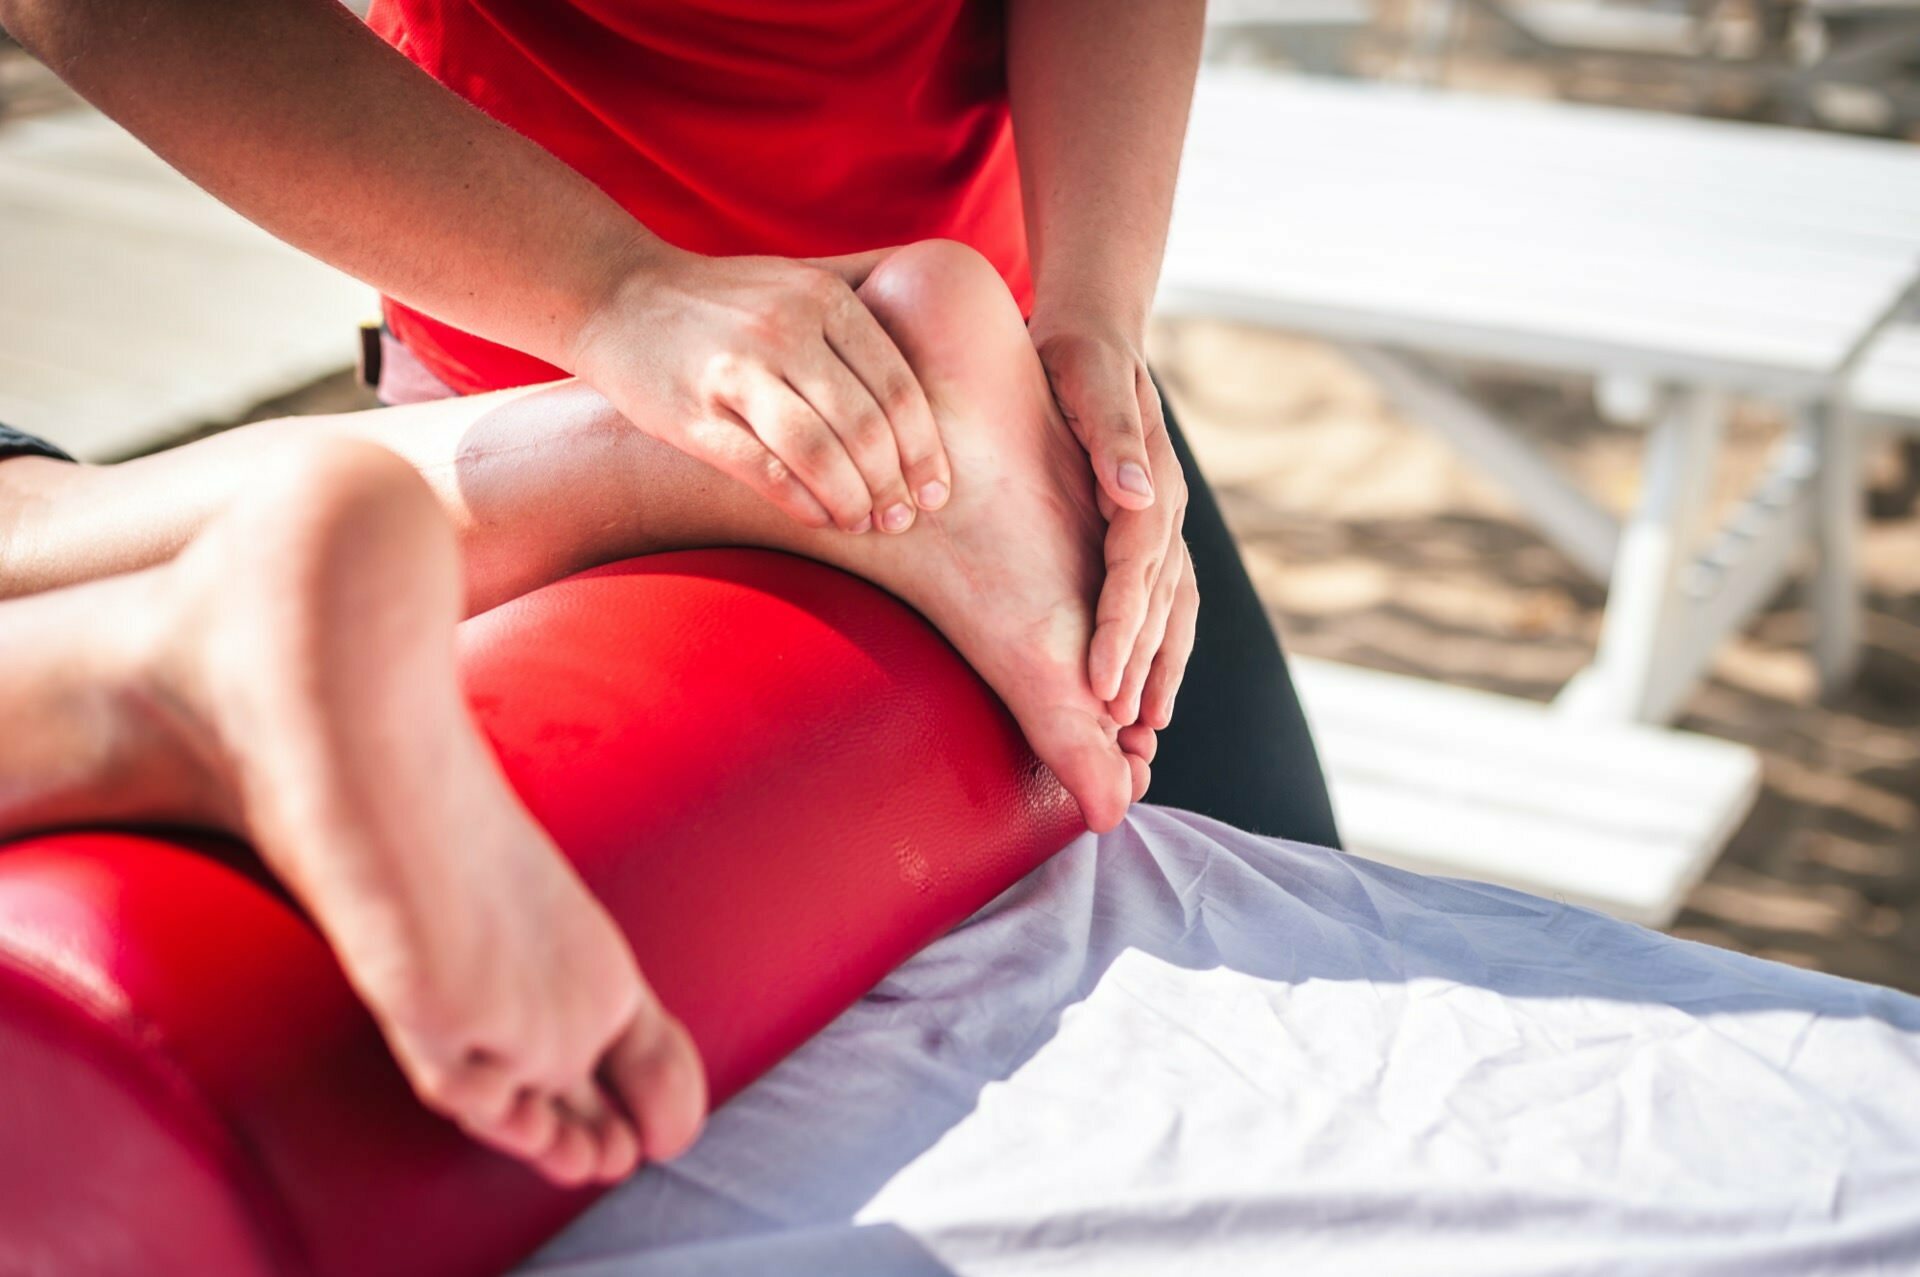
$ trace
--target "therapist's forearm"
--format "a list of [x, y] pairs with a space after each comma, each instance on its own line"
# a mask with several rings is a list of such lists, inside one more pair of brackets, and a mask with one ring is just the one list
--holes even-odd
[[1136, 341], [1143, 331], [1161, 263], [1177, 169], [1200, 52], [1204, 11], [1203, 0], [1012, 0], [1009, 7], [1008, 73], [1034, 269], [1037, 321], [1071, 315], [1079, 321], [1111, 324]]
[[586, 317], [625, 267], [658, 243], [596, 187], [535, 144], [492, 121], [402, 57], [333, 0], [0, 0], [0, 24], [80, 92], [198, 183], [266, 230], [415, 307], [563, 366]]

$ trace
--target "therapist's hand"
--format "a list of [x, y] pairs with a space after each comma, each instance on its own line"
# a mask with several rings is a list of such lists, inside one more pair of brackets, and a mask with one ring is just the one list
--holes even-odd
[[1096, 607], [1096, 626], [1089, 653], [1089, 680], [1118, 722], [1162, 729], [1171, 721], [1175, 698], [1193, 648], [1199, 596], [1188, 551], [1182, 535], [1188, 492], [1138, 340], [1096, 319], [1047, 315], [1037, 310], [1029, 328], [1060, 410], [1088, 454], [1097, 480], [1101, 509], [1110, 522], [1105, 541], [1106, 578]]
[[840, 273], [791, 259], [764, 257], [707, 258], [657, 244], [618, 277], [576, 338], [572, 368], [640, 428], [742, 482], [806, 526], [899, 533], [911, 526], [918, 510], [941, 508], [951, 491], [951, 471], [926, 396], [901, 353]]

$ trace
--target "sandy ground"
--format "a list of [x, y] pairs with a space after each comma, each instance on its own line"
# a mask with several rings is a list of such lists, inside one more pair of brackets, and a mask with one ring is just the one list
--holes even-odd
[[[1213, 321], [1181, 321], [1156, 327], [1152, 352], [1273, 616], [1293, 651], [1544, 700], [1591, 657], [1605, 596], [1429, 434], [1401, 417], [1335, 352], [1311, 342]], [[1875, 449], [1876, 492], [1865, 552], [1868, 590], [1867, 657], [1859, 682], [1832, 705], [1819, 704], [1806, 648], [1811, 622], [1798, 587], [1790, 588], [1720, 660], [1711, 680], [1692, 700], [1679, 725], [1754, 746], [1765, 758], [1765, 791], [1749, 819], [1673, 928], [1680, 935], [1920, 992], [1920, 523], [1905, 487], [1910, 478], [1891, 446]], [[1586, 385], [1482, 380], [1477, 388], [1534, 434], [1565, 468], [1614, 508], [1626, 508], [1636, 489], [1641, 432], [1599, 422]], [[1731, 494], [1755, 469], [1779, 426], [1752, 408], [1734, 420], [1724, 489]]]

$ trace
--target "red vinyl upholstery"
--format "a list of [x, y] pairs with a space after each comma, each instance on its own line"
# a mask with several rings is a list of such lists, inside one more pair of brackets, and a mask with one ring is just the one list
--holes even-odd
[[[762, 551], [704, 551], [631, 561], [569, 578], [465, 624], [459, 655], [468, 696], [514, 785], [624, 928], [648, 977], [698, 1041], [717, 1102], [726, 1099], [817, 1031], [891, 969], [1065, 844], [1082, 827], [1072, 802], [1030, 754], [1005, 710], [949, 647], [911, 611], [875, 589], [816, 564]], [[80, 830], [0, 847], [0, 1275], [38, 1277], [143, 1274], [447, 1277], [501, 1272], [546, 1239], [590, 1202], [475, 1144], [418, 1105], [317, 934], [243, 849], [208, 838]]]

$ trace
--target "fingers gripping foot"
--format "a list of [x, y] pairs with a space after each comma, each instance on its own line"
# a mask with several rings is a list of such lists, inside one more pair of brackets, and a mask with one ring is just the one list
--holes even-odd
[[901, 593], [939, 627], [1008, 704], [1036, 752], [1059, 776], [1094, 829], [1111, 828], [1143, 791], [1149, 768], [1138, 751], [1151, 733], [1121, 736], [1121, 723], [1087, 679], [1087, 656], [1104, 569], [1101, 549], [1105, 530], [1085, 455], [1059, 415], [1016, 305], [994, 269], [971, 248], [933, 240], [895, 252], [868, 279], [859, 292], [911, 364], [933, 407], [954, 473], [951, 500], [891, 544], [862, 544], [831, 558]]

